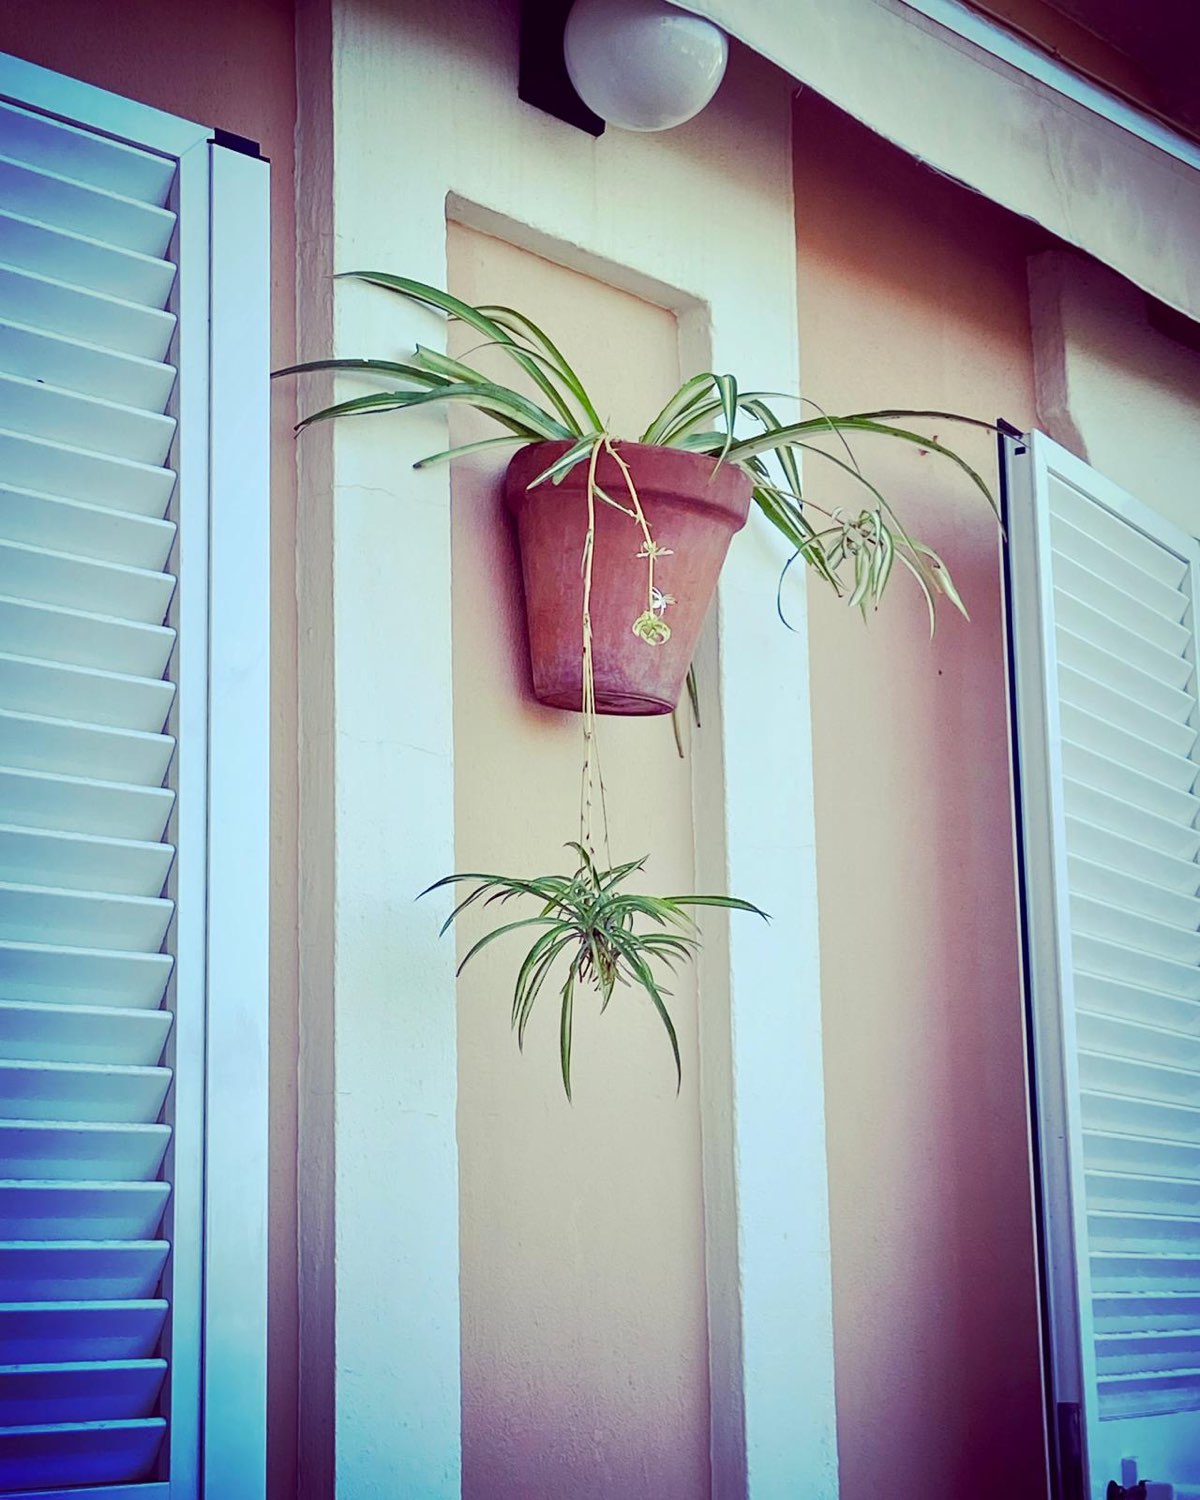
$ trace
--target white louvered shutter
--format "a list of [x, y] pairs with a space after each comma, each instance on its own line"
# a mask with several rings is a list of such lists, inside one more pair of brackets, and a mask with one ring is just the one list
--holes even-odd
[[1025, 922], [1044, 1209], [1044, 1251], [1063, 1494], [1103, 1500], [1109, 1482], [1174, 1485], [1176, 1498], [1200, 1496], [1200, 829], [1197, 651], [1200, 545], [1041, 435], [1009, 446], [1010, 574]]
[[[181, 404], [208, 412], [208, 192], [185, 192], [178, 158], [55, 116], [12, 95], [0, 105], [0, 1494], [100, 1493], [115, 1497], [196, 1496], [200, 1468], [206, 856], [207, 522], [195, 498], [208, 483], [208, 436], [180, 441]], [[59, 97], [51, 76], [17, 63], [4, 77], [33, 78], [43, 99]], [[179, 264], [181, 243], [192, 246], [185, 285]], [[104, 98], [63, 81], [64, 113], [74, 92]], [[195, 514], [181, 522], [185, 478]], [[181, 828], [197, 834], [175, 858]], [[194, 381], [178, 356], [189, 341]]]

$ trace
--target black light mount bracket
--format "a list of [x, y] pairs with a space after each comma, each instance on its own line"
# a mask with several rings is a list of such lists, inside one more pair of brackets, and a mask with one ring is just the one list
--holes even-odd
[[605, 132], [605, 121], [588, 108], [575, 90], [566, 68], [563, 50], [563, 37], [572, 0], [521, 0], [520, 16], [518, 96], [521, 100], [596, 138]]

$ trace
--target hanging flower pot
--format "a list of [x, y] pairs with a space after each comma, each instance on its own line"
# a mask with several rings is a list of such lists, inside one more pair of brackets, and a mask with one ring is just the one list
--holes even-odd
[[[601, 452], [594, 481], [604, 496], [594, 503], [594, 547], [590, 604], [596, 712], [615, 715], [669, 714], [677, 704], [732, 536], [745, 524], [751, 500], [751, 478], [731, 463], [719, 467], [713, 457], [650, 445], [623, 443], [613, 445], [627, 467], [646, 527], [634, 511], [626, 480], [612, 454]], [[531, 484], [573, 446], [568, 442], [533, 444], [521, 449], [508, 464], [505, 501], [517, 522], [535, 697], [545, 704], [566, 709], [581, 710], [583, 681], [580, 628], [584, 581], [581, 563], [589, 527], [589, 464], [577, 463], [561, 481]]]

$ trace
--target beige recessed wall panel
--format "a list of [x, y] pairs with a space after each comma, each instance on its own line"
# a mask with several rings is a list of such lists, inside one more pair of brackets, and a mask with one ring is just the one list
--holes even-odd
[[[512, 979], [521, 950], [517, 936], [499, 942], [464, 971], [459, 990], [459, 1108], [464, 1496], [469, 1500], [612, 1500], [616, 1497], [697, 1500], [709, 1491], [707, 1355], [695, 988], [690, 974], [674, 987], [685, 1080], [678, 1098], [668, 1042], [649, 1005], [620, 992], [602, 1019], [591, 1002], [577, 1003], [572, 1106], [559, 1082], [555, 998], [547, 994], [519, 1055], [509, 1025]], [[453, 487], [454, 713], [458, 868], [533, 873], [563, 869], [572, 857], [561, 845], [578, 834], [580, 718], [538, 706], [531, 694], [518, 561], [499, 493], [504, 459], [457, 465]], [[448, 284], [463, 299], [513, 304], [543, 323], [577, 366], [617, 431], [636, 434], [679, 381], [677, 330], [673, 314], [472, 230], [451, 226]], [[646, 889], [694, 889], [690, 764], [676, 753], [669, 718], [601, 721], [614, 859], [653, 853]], [[484, 929], [472, 919], [457, 934], [460, 950]], [[460, 353], [478, 340], [460, 328], [454, 348]], [[483, 431], [460, 421], [456, 436]]]
[[[903, 575], [868, 623], [814, 583], [810, 611], [818, 877], [833, 1268], [841, 1500], [926, 1500], [931, 1486], [948, 1500], [1042, 1495], [1044, 1467], [1022, 1010], [1019, 988], [997, 532], [983, 500], [937, 459], [863, 438], [854, 447], [868, 475], [896, 500], [909, 524], [944, 556], [973, 615], [970, 624], [944, 609], [932, 644], [923, 600]], [[898, 405], [947, 409], [1029, 425], [1033, 416], [1032, 362], [1024, 281], [1029, 231], [1009, 216], [919, 167], [812, 95], [803, 95], [796, 108], [796, 192], [802, 370], [805, 393], [835, 412]], [[927, 430], [957, 444], [995, 482], [994, 438], [934, 423]], [[826, 506], [853, 498], [814, 458], [805, 469], [808, 496]]]

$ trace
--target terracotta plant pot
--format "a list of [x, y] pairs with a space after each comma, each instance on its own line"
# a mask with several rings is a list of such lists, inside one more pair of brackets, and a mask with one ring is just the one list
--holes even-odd
[[[634, 622], [647, 611], [647, 562], [639, 556], [644, 538], [637, 520], [597, 500], [591, 603], [596, 708], [599, 713], [618, 715], [666, 714], [676, 706], [732, 535], [746, 523], [752, 487], [749, 477], [733, 465], [716, 466], [714, 459], [669, 448], [623, 443], [617, 448], [629, 468], [655, 544], [666, 552], [655, 561], [655, 587], [673, 600], [660, 612], [671, 632], [667, 641], [653, 645], [633, 632]], [[587, 462], [577, 465], [558, 486], [548, 480], [531, 490], [526, 487], [571, 445], [557, 442], [530, 445], [514, 455], [506, 475], [506, 504], [517, 520], [535, 696], [547, 705], [579, 711], [582, 705], [582, 558], [587, 531]], [[613, 457], [601, 454], [596, 483], [621, 504], [628, 505], [628, 492]]]

